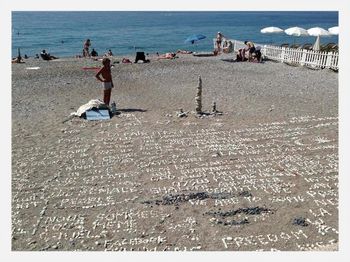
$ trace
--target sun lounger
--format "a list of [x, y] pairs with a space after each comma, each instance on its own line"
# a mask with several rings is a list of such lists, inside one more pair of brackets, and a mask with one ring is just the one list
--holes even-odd
[[294, 44], [289, 47], [290, 48], [296, 49], [300, 47], [300, 44]]
[[301, 48], [301, 49], [312, 50], [313, 44], [309, 43], [304, 44]]
[[333, 43], [328, 43], [328, 44], [321, 46], [320, 50], [324, 52], [338, 52], [339, 47], [338, 46], [337, 44]]

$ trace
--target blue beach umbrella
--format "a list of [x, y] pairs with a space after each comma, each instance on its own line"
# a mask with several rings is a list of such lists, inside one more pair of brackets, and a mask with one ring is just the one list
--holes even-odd
[[194, 34], [196, 35], [192, 35], [188, 37], [185, 41], [185, 43], [190, 43], [194, 44], [195, 42], [206, 38], [206, 36], [199, 34]]

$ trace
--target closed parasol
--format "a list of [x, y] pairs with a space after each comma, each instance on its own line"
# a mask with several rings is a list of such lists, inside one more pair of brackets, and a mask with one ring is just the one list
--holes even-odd
[[331, 36], [331, 33], [328, 31], [322, 28], [318, 27], [314, 27], [307, 30], [308, 34], [312, 36], [316, 36], [316, 40], [313, 46], [313, 50], [318, 51], [320, 50], [320, 37], [323, 36]]

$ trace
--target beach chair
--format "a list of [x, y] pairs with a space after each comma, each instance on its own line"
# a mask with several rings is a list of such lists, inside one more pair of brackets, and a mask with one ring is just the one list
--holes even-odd
[[140, 60], [144, 62], [145, 63], [151, 62], [147, 59], [146, 60], [145, 53], [143, 52], [136, 52], [136, 56], [134, 64], [135, 63], [136, 63]]
[[330, 50], [332, 52], [339, 52], [339, 46], [336, 44], [332, 46]]
[[337, 45], [336, 44], [332, 42], [325, 45], [321, 45], [320, 50], [320, 51], [325, 52], [329, 52], [329, 50], [331, 50], [333, 46]]
[[289, 47], [295, 49], [296, 49], [300, 47], [300, 44], [294, 44]]
[[339, 48], [337, 44], [333, 43], [330, 43], [325, 46], [323, 51], [326, 52], [338, 52]]
[[301, 48], [301, 49], [312, 50], [313, 44], [309, 43], [304, 44]]

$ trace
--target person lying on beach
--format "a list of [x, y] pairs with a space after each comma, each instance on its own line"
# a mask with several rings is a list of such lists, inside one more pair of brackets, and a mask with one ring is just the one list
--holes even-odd
[[11, 63], [25, 63], [22, 58], [21, 56], [18, 56], [14, 58], [11, 60]]
[[40, 55], [43, 60], [47, 60], [47, 61], [49, 60], [58, 59], [58, 57], [56, 57], [52, 55], [51, 55], [48, 53], [46, 53], [46, 50], [42, 50], [42, 53], [41, 51]]
[[176, 57], [176, 53], [166, 53], [162, 55], [159, 55], [157, 52], [157, 57], [158, 55], [157, 59], [175, 59]]
[[131, 60], [130, 60], [127, 58], [123, 58], [122, 61], [122, 63], [132, 63]]
[[[110, 101], [111, 94], [111, 90], [114, 86], [111, 73], [111, 67], [110, 62], [111, 62], [109, 58], [103, 58], [102, 62], [103, 66], [97, 73], [95, 76], [98, 80], [102, 82], [103, 88], [103, 100], [106, 105], [109, 105]], [[102, 79], [101, 77], [102, 75]]]
[[182, 50], [177, 50], [176, 54], [177, 53], [184, 54], [191, 54], [194, 52], [190, 51]]

